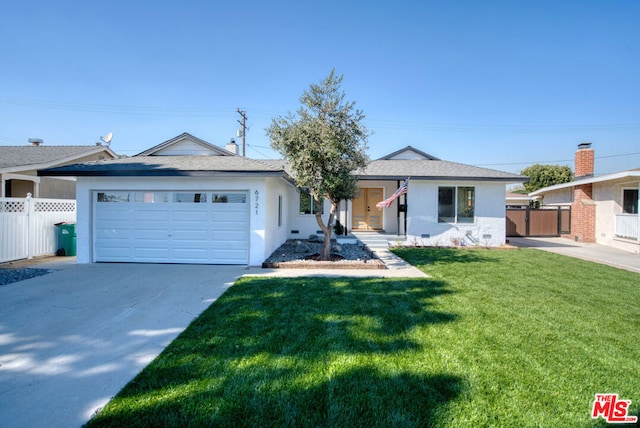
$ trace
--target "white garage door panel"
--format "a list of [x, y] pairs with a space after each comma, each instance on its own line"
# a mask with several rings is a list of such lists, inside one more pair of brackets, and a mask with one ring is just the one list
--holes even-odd
[[[119, 262], [151, 262], [225, 264], [247, 264], [249, 257], [249, 211], [248, 196], [246, 192], [200, 192], [198, 198], [209, 202], [194, 202], [188, 192], [179, 192], [180, 196], [171, 192], [162, 192], [164, 203], [139, 203], [143, 200], [152, 202], [147, 192], [125, 191], [100, 192], [94, 194], [94, 255], [96, 261]], [[229, 203], [212, 203], [213, 194], [229, 194]], [[172, 202], [175, 200], [187, 200], [187, 202]]]

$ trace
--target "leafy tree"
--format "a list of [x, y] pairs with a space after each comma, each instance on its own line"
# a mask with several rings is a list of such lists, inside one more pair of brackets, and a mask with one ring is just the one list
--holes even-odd
[[548, 186], [569, 182], [573, 180], [573, 174], [569, 166], [553, 165], [548, 165], [534, 164], [522, 170], [521, 174], [529, 177], [531, 179], [523, 185], [528, 192], [532, 192]]
[[355, 109], [355, 102], [345, 101], [345, 92], [341, 89], [342, 75], [337, 76], [334, 68], [329, 76], [305, 90], [300, 98], [301, 105], [296, 115], [289, 112], [286, 116], [273, 119], [271, 126], [266, 130], [272, 145], [290, 164], [298, 186], [309, 192], [318, 206], [326, 199], [332, 204], [326, 224], [322, 221], [322, 212], [315, 213], [317, 223], [324, 232], [324, 243], [320, 258], [325, 261], [330, 259], [330, 240], [338, 204], [343, 200], [353, 199], [357, 190], [357, 178], [353, 172], [366, 166], [368, 159], [366, 152], [369, 132], [361, 123], [365, 116], [362, 111]]

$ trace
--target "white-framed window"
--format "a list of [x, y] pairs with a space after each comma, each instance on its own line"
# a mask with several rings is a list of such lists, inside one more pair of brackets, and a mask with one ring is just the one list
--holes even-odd
[[247, 204], [247, 197], [246, 193], [242, 192], [222, 192], [220, 193], [216, 192], [212, 194], [211, 201], [213, 203], [238, 204]]
[[473, 223], [475, 218], [475, 188], [467, 186], [442, 186], [438, 188], [438, 223]]
[[176, 203], [207, 203], [207, 193], [203, 192], [175, 192], [173, 202]]
[[103, 192], [97, 192], [97, 202], [102, 203], [121, 203], [125, 202], [126, 203], [130, 202], [131, 197], [131, 193], [126, 191], [107, 191]]
[[622, 205], [623, 213], [628, 214], [638, 214], [638, 199], [639, 195], [638, 193], [638, 189], [623, 189], [623, 201]]
[[300, 206], [299, 204], [300, 209], [299, 211], [301, 215], [310, 214], [323, 213], [322, 203], [316, 204], [312, 196], [307, 191], [301, 190], [300, 193]]

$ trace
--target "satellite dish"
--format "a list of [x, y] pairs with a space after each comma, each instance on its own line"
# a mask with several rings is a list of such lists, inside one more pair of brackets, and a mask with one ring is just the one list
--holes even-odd
[[100, 139], [108, 145], [110, 145], [110, 143], [113, 137], [113, 133], [111, 132], [110, 132], [104, 137], [100, 137]]

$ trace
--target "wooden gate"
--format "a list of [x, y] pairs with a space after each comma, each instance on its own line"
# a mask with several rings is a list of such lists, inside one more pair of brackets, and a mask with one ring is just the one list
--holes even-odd
[[566, 234], [570, 233], [570, 225], [571, 209], [567, 206], [560, 206], [556, 207], [548, 207], [537, 209], [528, 207], [524, 208], [508, 208], [506, 211], [506, 237], [558, 237], [562, 234]]

